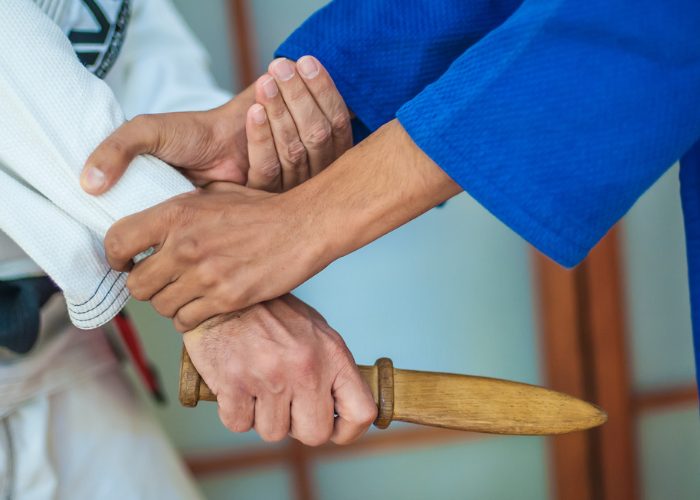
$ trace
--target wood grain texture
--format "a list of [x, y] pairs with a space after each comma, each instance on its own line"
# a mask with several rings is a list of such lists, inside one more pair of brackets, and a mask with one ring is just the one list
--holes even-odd
[[625, 305], [619, 251], [619, 228], [614, 228], [596, 247], [581, 265], [571, 271], [563, 268], [541, 255], [535, 258], [545, 365], [548, 383], [555, 389], [603, 406], [609, 414], [608, 425], [590, 432], [554, 438], [552, 442], [552, 457], [554, 496], [559, 500], [633, 500], [639, 497], [636, 473], [635, 423], [626, 340]]
[[[534, 256], [542, 347], [544, 370], [548, 385], [555, 389], [580, 398], [587, 398], [587, 393], [580, 332], [581, 328], [579, 294], [580, 271], [564, 269], [543, 255], [536, 252]], [[551, 477], [551, 497], [560, 500], [596, 500], [593, 447], [589, 433], [573, 433], [552, 438], [549, 442]]]
[[256, 39], [254, 27], [250, 13], [250, 6], [247, 0], [230, 0], [228, 3], [229, 33], [231, 40], [231, 47], [236, 59], [236, 63], [237, 75], [241, 88], [245, 88], [255, 81], [256, 77], [262, 72], [256, 62], [257, 60]]
[[[377, 428], [383, 429], [387, 428], [395, 417], [394, 413], [395, 401], [394, 375], [395, 373], [392, 361], [388, 358], [379, 358], [375, 364], [373, 380], [376, 379], [376, 392], [375, 401], [378, 407], [378, 415], [374, 423]], [[375, 385], [370, 386], [375, 388]]]
[[685, 407], [690, 408], [699, 405], [698, 394], [698, 390], [696, 384], [691, 384], [684, 386], [672, 387], [641, 393], [633, 398], [633, 407], [636, 414], [646, 411], [671, 410]]
[[[359, 366], [360, 372], [371, 390], [379, 411], [378, 427], [385, 428], [393, 420], [466, 431], [516, 435], [538, 435], [561, 434], [590, 428], [603, 424], [607, 418], [605, 412], [594, 405], [561, 393], [536, 386], [498, 379], [456, 374], [395, 369], [388, 358], [382, 358], [373, 366]], [[213, 401], [217, 398], [200, 378], [187, 353], [183, 351], [180, 392], [181, 403], [186, 406], [193, 406], [200, 400]]]
[[394, 419], [419, 424], [454, 429], [488, 433], [522, 435], [539, 435], [562, 434], [598, 426], [605, 422], [607, 416], [598, 407], [567, 395], [540, 387], [498, 379], [442, 373], [434, 373], [405, 370], [395, 370], [394, 380], [395, 394]]
[[182, 350], [180, 370], [179, 395], [179, 400], [183, 406], [190, 407], [195, 407], [200, 399], [207, 399], [208, 396], [213, 396], [214, 400], [216, 399], [207, 386], [204, 391], [200, 386], [202, 381], [201, 377], [194, 366], [188, 353], [183, 344]]
[[634, 500], [640, 497], [637, 475], [637, 453], [635, 435], [636, 423], [632, 401], [631, 371], [629, 362], [623, 279], [619, 245], [620, 227], [616, 226], [594, 249], [584, 263], [585, 283], [584, 292], [586, 299], [590, 376], [594, 394], [590, 399], [605, 407], [610, 416], [608, 425], [593, 432], [599, 456], [596, 461], [600, 469], [600, 486], [602, 498], [608, 500]]

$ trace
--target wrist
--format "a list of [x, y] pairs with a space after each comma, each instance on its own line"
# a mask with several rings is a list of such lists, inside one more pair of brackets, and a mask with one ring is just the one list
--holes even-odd
[[297, 200], [296, 204], [305, 215], [306, 220], [311, 222], [313, 235], [309, 237], [309, 244], [325, 265], [369, 243], [459, 193], [462, 189], [416, 145], [397, 120], [393, 120], [376, 131], [369, 138], [347, 152], [323, 172], [290, 192]]
[[279, 204], [279, 211], [282, 217], [291, 217], [290, 226], [293, 232], [291, 236], [294, 240], [296, 263], [303, 269], [307, 269], [308, 278], [315, 275], [336, 259], [342, 256], [337, 252], [334, 232], [329, 230], [332, 225], [332, 212], [320, 209], [316, 202], [320, 197], [317, 191], [321, 186], [315, 186], [306, 180], [306, 182], [290, 190], [275, 196], [275, 202]]

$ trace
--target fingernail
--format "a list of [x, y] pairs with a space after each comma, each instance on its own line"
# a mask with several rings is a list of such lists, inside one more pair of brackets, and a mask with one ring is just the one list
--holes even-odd
[[89, 167], [82, 176], [81, 181], [82, 184], [85, 189], [92, 192], [97, 191], [103, 187], [105, 183], [106, 179], [105, 174], [99, 169], [95, 167]]
[[259, 125], [265, 123], [266, 118], [266, 114], [264, 109], [262, 105], [255, 103], [250, 109], [251, 116], [254, 122]]
[[304, 56], [297, 63], [299, 70], [304, 77], [308, 79], [313, 79], [319, 74], [320, 70], [318, 65], [315, 59], [311, 56]]
[[294, 75], [294, 68], [292, 64], [289, 60], [285, 59], [279, 59], [272, 64], [272, 70], [276, 77], [282, 81], [286, 81], [291, 79]]
[[270, 77], [262, 83], [262, 87], [265, 95], [269, 98], [275, 97], [278, 93], [278, 88], [275, 82], [274, 78]]

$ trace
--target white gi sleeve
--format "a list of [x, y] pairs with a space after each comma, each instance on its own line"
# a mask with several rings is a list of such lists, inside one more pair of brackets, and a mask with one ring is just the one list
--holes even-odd
[[108, 321], [122, 308], [129, 295], [125, 285], [126, 275], [110, 270], [104, 258], [102, 240], [107, 230], [116, 220], [193, 189], [192, 185], [171, 167], [151, 157], [141, 157], [135, 160], [121, 181], [105, 195], [94, 197], [83, 192], [79, 184], [79, 177], [84, 161], [97, 144], [125, 120], [110, 87], [91, 74], [80, 64], [68, 40], [58, 27], [29, 0], [1, 0], [0, 5], [0, 166], [0, 228], [12, 238], [50, 275], [65, 294], [71, 319], [80, 328], [94, 328]]

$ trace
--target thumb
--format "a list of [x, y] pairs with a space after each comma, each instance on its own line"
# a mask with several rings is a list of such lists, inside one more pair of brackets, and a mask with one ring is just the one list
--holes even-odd
[[88, 194], [99, 195], [107, 191], [117, 183], [135, 157], [142, 154], [152, 154], [157, 155], [160, 145], [162, 121], [158, 115], [141, 115], [123, 124], [99, 144], [86, 161], [80, 179], [81, 186]]
[[360, 374], [359, 369], [352, 362], [338, 374], [333, 387], [333, 395], [335, 402], [335, 410], [337, 414], [331, 439], [335, 444], [349, 444], [364, 434], [377, 416], [377, 408], [371, 390]]

